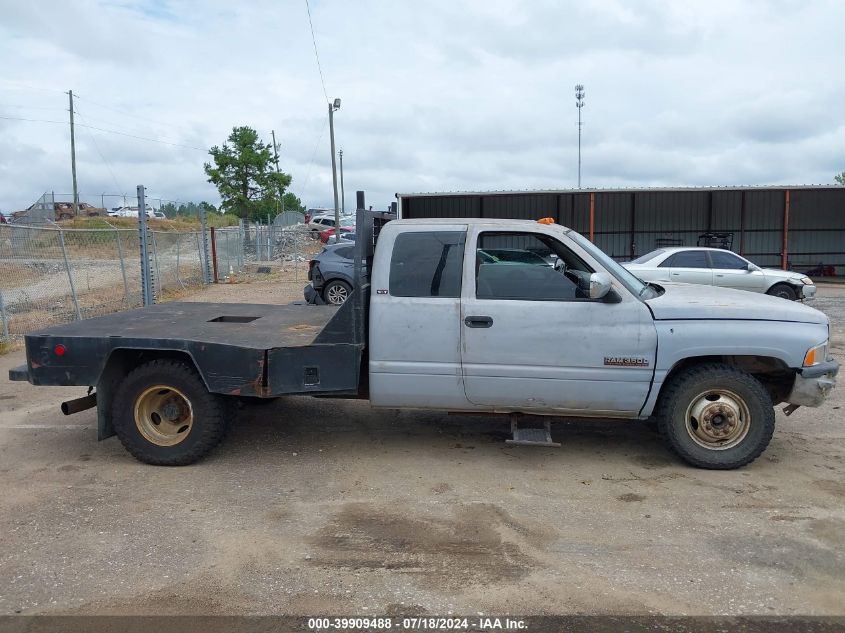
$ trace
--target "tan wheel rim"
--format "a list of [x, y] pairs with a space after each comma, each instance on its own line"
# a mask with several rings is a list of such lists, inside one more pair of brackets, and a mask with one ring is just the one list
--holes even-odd
[[180, 390], [164, 385], [157, 385], [148, 388], [136, 398], [134, 409], [135, 422], [138, 430], [145, 439], [158, 446], [173, 446], [182, 442], [188, 437], [192, 428], [194, 417], [190, 401]]
[[750, 411], [743, 399], [735, 393], [725, 389], [713, 389], [700, 394], [692, 400], [685, 413], [685, 427], [691, 438], [702, 447], [712, 450], [724, 450], [738, 445], [747, 435], [751, 422]]

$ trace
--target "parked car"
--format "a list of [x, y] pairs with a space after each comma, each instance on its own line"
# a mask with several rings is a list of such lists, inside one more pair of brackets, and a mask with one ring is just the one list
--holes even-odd
[[304, 226], [311, 231], [311, 236], [314, 240], [319, 239], [321, 232], [329, 228], [334, 228], [335, 224], [334, 216], [319, 216], [311, 217]]
[[354, 242], [329, 243], [316, 257], [309, 262], [308, 278], [311, 283], [305, 290], [305, 297], [307, 301], [314, 302], [314, 295], [319, 295], [324, 302], [333, 305], [340, 305], [344, 303], [351, 293], [353, 288], [354, 258]]
[[[124, 206], [122, 207], [117, 207], [108, 212], [109, 217], [122, 217], [137, 218], [139, 214], [139, 207], [135, 206]], [[167, 219], [164, 213], [148, 207], [146, 210], [146, 214], [148, 218]]]
[[[334, 227], [332, 227], [320, 232], [319, 236], [322, 243], [326, 244], [331, 240], [332, 242], [336, 241], [333, 238], [336, 231]], [[346, 233], [350, 233], [354, 231], [354, 227], [342, 226], [340, 229], [341, 233], [341, 237]]]
[[[311, 231], [311, 235], [313, 239], [318, 239], [321, 232], [329, 228], [335, 228], [335, 216], [333, 212], [330, 213], [310, 215], [306, 213], [305, 220], [305, 227]], [[349, 215], [341, 215], [340, 220], [341, 226], [354, 226], [355, 218]]]
[[[12, 212], [11, 220], [20, 223], [35, 223], [40, 222], [69, 220], [74, 218], [75, 214], [72, 202], [60, 202], [46, 203], [40, 202], [29, 206], [26, 210]], [[106, 210], [81, 201], [78, 205], [79, 217], [93, 217], [106, 215]]]
[[734, 253], [722, 249], [694, 247], [674, 247], [657, 249], [622, 265], [641, 279], [648, 282], [677, 282], [717, 286], [763, 293], [791, 300], [807, 300], [815, 297], [816, 287], [811, 279], [803, 274], [778, 269], [762, 268]]

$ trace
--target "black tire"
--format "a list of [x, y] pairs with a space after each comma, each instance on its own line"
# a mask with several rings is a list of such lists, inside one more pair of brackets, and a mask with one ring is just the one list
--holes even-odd
[[774, 296], [793, 301], [797, 299], [797, 293], [793, 287], [785, 283], [778, 283], [767, 291], [768, 295]]
[[321, 232], [316, 229], [311, 229], [311, 238], [315, 240], [319, 240], [320, 238], [320, 233]]
[[[669, 383], [664, 386], [657, 409], [659, 431], [671, 449], [683, 459], [694, 466], [709, 469], [735, 469], [750, 463], [762, 453], [769, 444], [774, 430], [775, 414], [769, 393], [755, 377], [737, 368], [719, 363], [707, 363], [684, 370], [671, 378]], [[725, 433], [725, 439], [715, 438], [709, 442], [698, 435], [709, 437], [711, 433]]]
[[[168, 466], [179, 466], [191, 464], [201, 459], [220, 443], [226, 434], [228, 409], [220, 396], [210, 393], [195, 370], [182, 362], [170, 360], [154, 360], [139, 366], [127, 375], [115, 392], [112, 421], [116, 434], [127, 451], [140, 461], [148, 464]], [[159, 422], [154, 422], [158, 409], [149, 416], [139, 414], [140, 421], [136, 422], [136, 408], [144, 409], [150, 398], [166, 398], [169, 390], [173, 395], [167, 403], [175, 413], [172, 420], [165, 420], [159, 415]], [[157, 432], [151, 424], [188, 427], [183, 431], [173, 431], [169, 440], [162, 433], [161, 442], [175, 442], [166, 446], [147, 437]], [[191, 421], [180, 420], [180, 416], [187, 418], [189, 412]], [[160, 390], [152, 389], [158, 386], [165, 387]]]
[[340, 280], [332, 280], [325, 285], [323, 289], [323, 298], [327, 304], [337, 306], [342, 305], [351, 293], [352, 289], [350, 285], [344, 281]]

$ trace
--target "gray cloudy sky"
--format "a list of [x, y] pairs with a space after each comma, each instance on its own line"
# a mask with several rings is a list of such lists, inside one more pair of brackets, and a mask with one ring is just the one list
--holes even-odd
[[[337, 142], [343, 148], [348, 207], [353, 205], [355, 189], [366, 189], [369, 203], [384, 208], [398, 191], [564, 188], [576, 186], [577, 136], [573, 84], [585, 83], [583, 186], [613, 186], [829, 183], [845, 166], [844, 2], [783, 0], [678, 2], [449, 0], [429, 2], [310, 0], [328, 97], [344, 99], [336, 118]], [[310, 206], [330, 206], [332, 193], [326, 107], [315, 60], [304, 0], [179, 2], [167, 0], [0, 0], [0, 118], [0, 179], [0, 210], [26, 207], [44, 191], [70, 191], [69, 134], [66, 124], [8, 120], [12, 117], [65, 122], [68, 88], [79, 94], [78, 123], [176, 144], [168, 145], [81, 127], [77, 133], [79, 186], [84, 194], [131, 192], [141, 182], [155, 198], [218, 201], [202, 170], [206, 148], [223, 142], [233, 125], [251, 125], [269, 142], [272, 128], [282, 144], [282, 168], [293, 175], [292, 189]]]

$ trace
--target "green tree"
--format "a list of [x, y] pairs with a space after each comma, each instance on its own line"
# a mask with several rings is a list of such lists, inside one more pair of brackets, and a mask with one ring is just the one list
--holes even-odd
[[243, 218], [253, 218], [264, 217], [274, 213], [278, 205], [279, 197], [291, 183], [292, 177], [288, 174], [276, 172], [273, 167], [273, 148], [271, 144], [263, 143], [255, 130], [247, 126], [234, 127], [226, 142], [221, 147], [215, 146], [208, 151], [212, 158], [212, 163], [205, 163], [204, 169], [209, 181], [216, 186], [221, 198], [221, 209], [225, 212], [232, 212]]
[[845, 171], [844, 171], [834, 176], [836, 182], [841, 185], [845, 185]]
[[291, 192], [286, 192], [283, 197], [284, 207], [285, 211], [296, 211], [304, 215], [306, 210], [305, 206], [297, 196]]

